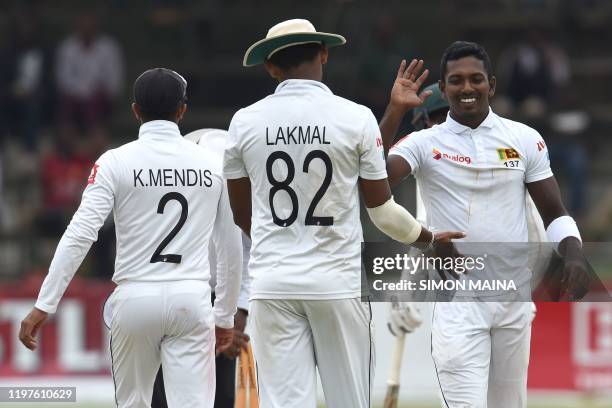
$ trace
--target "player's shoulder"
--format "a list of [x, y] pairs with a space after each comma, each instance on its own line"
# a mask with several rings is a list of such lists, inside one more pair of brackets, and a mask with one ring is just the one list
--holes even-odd
[[273, 108], [273, 100], [274, 94], [271, 94], [251, 104], [241, 108], [234, 113], [232, 121], [233, 120], [254, 115], [259, 115], [262, 111], [267, 110]]
[[127, 146], [134, 142], [130, 142], [123, 145], [113, 148], [107, 150], [99, 156], [96, 162], [112, 162], [116, 161], [122, 157], [122, 155], [131, 148]]
[[417, 144], [433, 142], [434, 139], [439, 135], [443, 128], [439, 125], [434, 125], [433, 127], [412, 132], [407, 134], [397, 141], [393, 146], [394, 147], [405, 145], [411, 143], [417, 143]]
[[520, 141], [532, 141], [537, 138], [538, 140], [542, 138], [540, 134], [537, 130], [530, 126], [524, 123], [514, 120], [509, 119], [498, 115], [496, 115], [499, 124], [506, 132], [515, 137]]
[[139, 150], [139, 146], [138, 139], [131, 141], [117, 147], [107, 150], [100, 158], [104, 157], [108, 157], [112, 160], [120, 159], [128, 155], [133, 154], [133, 152]]
[[339, 107], [365, 113], [371, 113], [371, 109], [366, 106], [341, 96], [331, 93], [327, 94], [328, 98], [339, 106]]

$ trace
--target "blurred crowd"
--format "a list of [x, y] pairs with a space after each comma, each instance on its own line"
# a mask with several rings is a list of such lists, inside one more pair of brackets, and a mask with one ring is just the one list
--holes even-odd
[[[44, 273], [56, 245], [79, 201], [93, 162], [107, 148], [130, 139], [135, 135], [117, 136], [118, 102], [125, 111], [129, 101], [129, 85], [134, 80], [125, 73], [141, 71], [134, 40], [107, 34], [114, 21], [93, 12], [76, 13], [64, 38], [54, 39], [45, 28], [44, 19], [35, 7], [21, 7], [6, 13], [0, 51], [0, 280], [38, 271]], [[466, 39], [480, 41], [490, 50], [498, 80], [494, 109], [501, 115], [530, 123], [543, 134], [549, 148], [553, 169], [560, 180], [568, 209], [579, 222], [588, 240], [606, 240], [612, 237], [612, 184], [604, 180], [612, 178], [612, 166], [604, 160], [611, 143], [593, 135], [601, 132], [582, 98], [586, 94], [576, 87], [570, 35], [549, 27], [510, 31], [506, 36], [497, 35], [494, 43], [487, 37], [454, 27], [453, 39], [466, 35]], [[417, 36], [406, 30], [398, 14], [385, 10], [362, 18], [355, 8], [357, 3], [344, 0], [328, 5], [328, 17], [305, 16], [324, 29], [349, 30], [353, 55], [344, 55], [345, 63], [333, 65], [348, 68], [351, 72], [329, 73], [326, 79], [334, 91], [371, 107], [379, 119], [382, 115], [400, 58], [438, 55], [448, 45], [444, 36], [427, 33]], [[189, 1], [159, 1], [151, 2], [148, 14], [155, 33], [173, 33], [170, 28], [181, 28], [171, 41], [156, 40], [136, 47], [172, 47], [174, 41], [181, 45], [195, 43], [198, 59], [219, 47], [218, 38], [226, 27], [215, 23], [213, 12], [222, 2], [208, 2], [190, 32], [189, 13], [182, 10]], [[243, 86], [245, 72], [237, 62], [235, 71], [223, 72], [223, 78], [198, 78], [198, 67], [205, 64], [191, 64], [188, 77], [191, 91], [224, 89], [217, 101], [240, 94], [240, 102], [261, 97], [260, 91], [272, 92], [273, 87], [266, 83]], [[114, 251], [114, 229], [109, 219], [83, 268], [89, 276], [108, 277], [112, 275]], [[523, 6], [540, 11], [556, 1], [522, 1]], [[432, 71], [428, 83], [437, 81], [439, 56], [426, 61]], [[604, 172], [603, 179], [599, 168], [594, 174], [593, 165], [602, 161]], [[406, 118], [403, 133], [411, 132], [410, 118]], [[190, 95], [190, 104], [198, 99], [198, 95]], [[612, 66], [607, 74], [612, 79]]]
[[[90, 170], [95, 160], [110, 144], [110, 121], [118, 96], [122, 93], [124, 84], [124, 63], [121, 47], [115, 40], [102, 32], [96, 15], [87, 13], [79, 15], [70, 34], [57, 44], [48, 44], [37, 15], [23, 10], [12, 19], [9, 40], [0, 51], [0, 139], [2, 146], [3, 178], [8, 179], [2, 195], [1, 236], [17, 240], [28, 249], [19, 255], [28, 259], [27, 266], [36, 268], [48, 262], [58, 238], [63, 232], [78, 204]], [[111, 271], [112, 225], [100, 233], [104, 238], [96, 251], [101, 255], [93, 257], [92, 270], [95, 275], [110, 276]], [[3, 264], [11, 257], [3, 250]]]

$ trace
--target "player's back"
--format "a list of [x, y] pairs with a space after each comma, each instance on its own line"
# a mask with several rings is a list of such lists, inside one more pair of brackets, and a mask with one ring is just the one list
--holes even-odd
[[106, 153], [98, 162], [98, 166], [112, 166], [111, 183], [114, 189], [114, 214], [117, 238], [117, 252], [114, 281], [130, 280], [135, 281], [209, 280], [207, 244], [211, 235], [224, 182], [221, 175], [221, 160], [202, 148], [182, 138], [175, 123], [164, 121], [151, 121], [141, 126], [139, 139]]
[[[302, 80], [287, 80], [280, 85], [274, 94], [238, 112], [232, 121], [225, 159], [225, 174], [230, 178], [237, 178], [244, 174], [251, 179], [253, 202], [251, 235], [253, 242], [249, 267], [253, 275], [253, 298], [337, 298], [360, 296], [360, 248], [362, 233], [359, 215], [358, 180], [369, 169], [363, 162], [364, 155], [370, 150], [376, 150], [376, 138], [379, 134], [375, 119], [369, 109], [334, 95], [321, 82]], [[382, 172], [372, 171], [368, 178], [386, 178], [384, 167]], [[366, 135], [373, 137], [374, 147], [364, 141]], [[232, 157], [239, 157], [240, 165], [236, 167]], [[382, 148], [371, 153], [382, 155]]]

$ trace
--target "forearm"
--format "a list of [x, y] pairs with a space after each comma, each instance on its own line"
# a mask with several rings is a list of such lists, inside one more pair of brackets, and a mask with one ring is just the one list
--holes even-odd
[[370, 218], [377, 228], [390, 237], [395, 240], [407, 244], [412, 244], [416, 242], [423, 243], [428, 243], [432, 242], [432, 234], [426, 229], [421, 226], [408, 211], [398, 204], [392, 198], [380, 206], [367, 209]]
[[47, 275], [40, 290], [38, 298], [35, 306], [38, 309], [48, 313], [55, 313], [60, 300], [65, 292], [66, 289], [97, 236], [97, 229], [95, 235], [78, 233], [79, 228], [74, 225], [79, 222], [76, 215], [75, 218], [68, 227], [61, 239], [59, 243], [52, 261]]
[[250, 238], [251, 222], [251, 211], [238, 211], [233, 213], [233, 219], [235, 224]]
[[392, 146], [402, 120], [406, 113], [406, 110], [389, 102], [386, 108], [384, 115], [379, 124], [379, 128], [381, 133], [385, 155], [386, 157], [391, 146]]
[[241, 277], [243, 265], [242, 260], [242, 244], [241, 233], [232, 222], [230, 212], [227, 193], [224, 189], [222, 193], [219, 204], [213, 232], [213, 238], [217, 260], [217, 269], [215, 292], [216, 297], [214, 310], [216, 325], [225, 328], [229, 328], [233, 327], [233, 321], [236, 310], [241, 284]]
[[247, 236], [243, 234], [242, 237], [242, 277], [241, 281], [240, 294], [238, 300], [238, 308], [241, 309], [248, 310], [248, 304], [250, 295], [251, 279], [248, 268], [248, 264], [250, 256], [250, 250], [251, 244], [250, 240]]
[[227, 179], [227, 186], [232, 215], [234, 222], [249, 238], [250, 236], [252, 208], [251, 199], [251, 187], [249, 178], [243, 177], [245, 178], [233, 179]]
[[223, 240], [224, 244], [224, 250], [217, 254], [218, 259], [216, 280], [214, 313], [216, 326], [227, 328], [233, 327], [233, 322], [237, 307], [240, 292], [242, 259], [239, 232], [236, 236]]

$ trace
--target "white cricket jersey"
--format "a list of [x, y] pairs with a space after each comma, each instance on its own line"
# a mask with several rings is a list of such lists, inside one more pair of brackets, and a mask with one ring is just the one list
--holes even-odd
[[[427, 225], [439, 231], [462, 231], [466, 233], [465, 242], [512, 243], [528, 242], [528, 233], [526, 205], [526, 184], [553, 177], [545, 144], [537, 131], [523, 124], [502, 118], [491, 111], [478, 128], [472, 129], [457, 122], [449, 115], [444, 123], [409, 135], [392, 147], [389, 154], [405, 158], [417, 180], [427, 214]], [[523, 260], [504, 259], [504, 268], [509, 270], [524, 267]]]
[[325, 299], [358, 297], [361, 293], [361, 274], [360, 248], [362, 237], [359, 209], [358, 178], [377, 180], [387, 178], [380, 134], [376, 120], [370, 109], [334, 95], [322, 82], [307, 80], [286, 80], [277, 87], [275, 93], [236, 113], [231, 122], [224, 157], [224, 174], [228, 179], [250, 178], [252, 193], [252, 244], [249, 270], [252, 277], [251, 299], [289, 298], [296, 299]]
[[36, 307], [50, 313], [55, 312], [60, 299], [111, 210], [114, 214], [117, 242], [115, 269], [113, 281], [118, 284], [129, 281], [154, 282], [189, 280], [207, 281], [211, 278], [208, 257], [208, 244], [211, 239], [217, 243], [217, 273], [215, 315], [218, 326], [232, 327], [240, 283], [242, 252], [240, 234], [234, 225], [222, 172], [221, 158], [182, 138], [176, 123], [158, 120], [145, 123], [140, 128], [138, 140], [106, 152], [97, 161], [90, 176], [79, 207], [60, 241], [39, 295]]
[[413, 133], [391, 148], [390, 155], [399, 155], [407, 161], [419, 183], [424, 204], [428, 210], [427, 224], [439, 230], [454, 230], [467, 232], [466, 240], [474, 242], [527, 242], [525, 202], [526, 184], [552, 177], [547, 149], [542, 138], [537, 131], [523, 124], [502, 118], [491, 111], [478, 128], [472, 129], [457, 122], [448, 116], [446, 122], [428, 129]]

